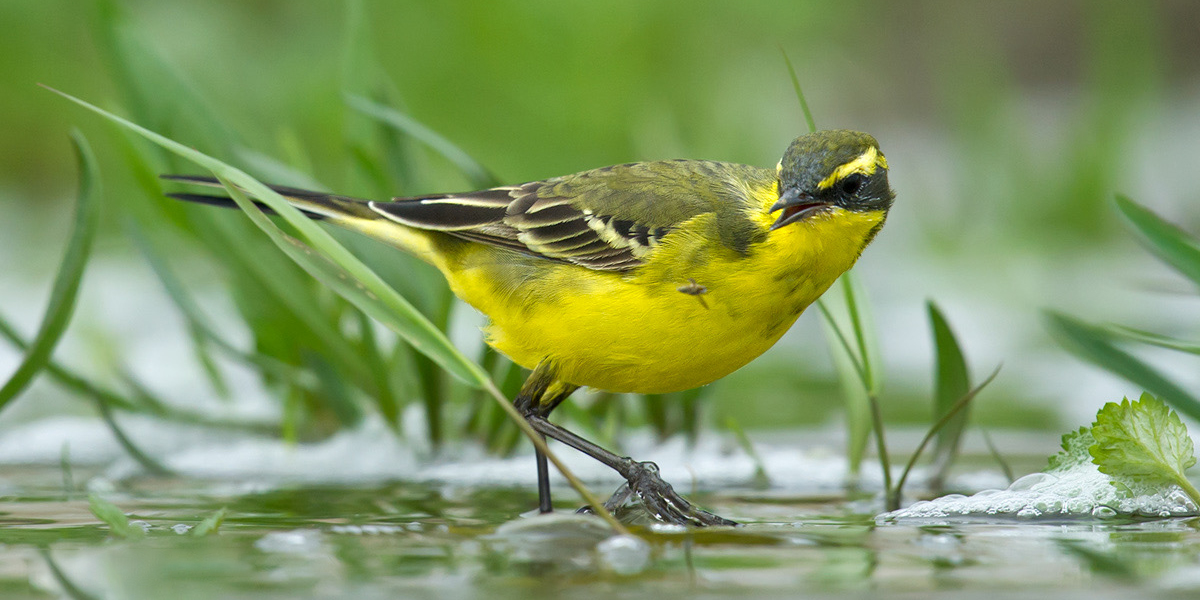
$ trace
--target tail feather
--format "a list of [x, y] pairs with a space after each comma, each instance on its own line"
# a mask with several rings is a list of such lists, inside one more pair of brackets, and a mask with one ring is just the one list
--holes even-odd
[[[270, 189], [283, 196], [294, 206], [311, 218], [336, 220], [357, 219], [377, 220], [382, 216], [370, 209], [366, 200], [341, 195], [276, 185], [267, 185]], [[173, 193], [166, 196], [180, 200], [231, 208], [237, 208], [236, 203], [227, 196], [184, 193]], [[224, 187], [217, 179], [210, 177], [183, 175], [160, 175], [161, 179], [208, 187]], [[276, 214], [261, 201], [255, 200], [255, 205], [269, 214]]]
[[[440, 268], [440, 259], [432, 247], [429, 233], [403, 225], [385, 217], [371, 208], [367, 200], [346, 196], [275, 185], [267, 186], [285, 198], [292, 205], [312, 219], [323, 220], [364, 234], [407, 251]], [[184, 201], [237, 209], [237, 205], [229, 196], [188, 193], [169, 193], [168, 197]], [[162, 179], [194, 185], [224, 188], [216, 178], [185, 175], [160, 175]], [[277, 213], [259, 200], [254, 200], [255, 204], [267, 214]]]
[[[179, 200], [195, 203], [234, 209], [239, 207], [229, 196], [183, 193], [167, 193], [167, 197]], [[269, 206], [260, 201], [254, 200], [254, 204], [267, 215], [277, 215], [276, 211]], [[327, 217], [321, 214], [306, 210], [298, 207], [306, 216], [315, 220], [320, 220]]]

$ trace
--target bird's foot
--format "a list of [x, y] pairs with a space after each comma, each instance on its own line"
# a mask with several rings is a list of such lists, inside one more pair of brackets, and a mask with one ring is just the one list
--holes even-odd
[[[657, 465], [652, 462], [637, 462], [631, 461], [625, 476], [627, 480], [605, 503], [605, 508], [612, 513], [636, 496], [653, 517], [661, 521], [672, 524], [697, 527], [716, 526], [735, 526], [737, 523], [693, 506], [685, 499], [676, 493], [671, 485], [660, 477]], [[583, 507], [578, 512], [591, 512], [591, 507]]]

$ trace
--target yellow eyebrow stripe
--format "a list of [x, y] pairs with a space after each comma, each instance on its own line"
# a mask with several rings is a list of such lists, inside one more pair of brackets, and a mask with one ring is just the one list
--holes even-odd
[[886, 158], [874, 147], [869, 147], [865, 152], [853, 160], [841, 165], [829, 176], [817, 184], [817, 190], [823, 190], [828, 189], [838, 181], [852, 174], [857, 173], [867, 176], [873, 175], [879, 167], [888, 168]]

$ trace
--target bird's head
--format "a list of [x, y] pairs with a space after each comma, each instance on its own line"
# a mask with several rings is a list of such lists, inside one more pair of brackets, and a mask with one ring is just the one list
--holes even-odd
[[886, 212], [892, 204], [895, 195], [889, 186], [887, 176], [888, 166], [875, 138], [865, 133], [847, 130], [826, 130], [800, 136], [790, 144], [778, 166], [779, 186], [779, 199], [770, 207], [769, 213], [780, 213], [771, 226], [772, 230], [828, 212], [835, 208], [858, 212]]

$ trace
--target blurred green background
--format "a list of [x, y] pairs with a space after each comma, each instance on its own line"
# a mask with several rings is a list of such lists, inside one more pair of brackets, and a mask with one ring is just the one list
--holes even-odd
[[[65, 240], [76, 177], [66, 133], [82, 128], [100, 157], [106, 204], [100, 244], [75, 323], [59, 357], [102, 381], [121, 382], [120, 363], [184, 405], [218, 393], [193, 385], [201, 368], [187, 352], [154, 352], [129, 340], [187, 335], [121, 226], [129, 202], [162, 203], [128, 162], [141, 144], [35, 84], [64, 90], [261, 175], [304, 173], [327, 188], [362, 196], [463, 190], [472, 186], [449, 162], [417, 145], [375, 136], [372, 123], [346, 106], [346, 92], [374, 97], [398, 108], [463, 148], [508, 184], [622, 162], [689, 156], [770, 166], [805, 125], [780, 50], [793, 61], [819, 126], [872, 131], [889, 158], [898, 199], [887, 227], [860, 263], [887, 372], [884, 415], [893, 422], [928, 422], [932, 357], [923, 302], [935, 298], [953, 322], [978, 379], [1000, 361], [1006, 370], [972, 417], [993, 426], [1061, 430], [1136, 388], [1081, 365], [1056, 348], [1040, 328], [1038, 310], [1047, 306], [1161, 330], [1195, 332], [1196, 300], [1184, 283], [1138, 250], [1111, 208], [1114, 192], [1126, 193], [1193, 231], [1200, 227], [1200, 6], [1193, 2], [885, 2], [507, 2], [65, 1], [7, 0], [0, 4], [0, 116], [0, 207], [0, 311], [31, 332]], [[814, 311], [768, 355], [708, 390], [703, 423], [720, 424], [730, 415], [748, 429], [787, 428], [839, 419], [840, 388]], [[246, 339], [245, 327], [220, 316], [237, 312], [224, 289], [230, 279], [196, 243], [167, 244], [181, 274], [234, 339]], [[87, 410], [54, 400], [54, 390], [41, 385], [3, 417], [12, 422], [51, 412]], [[366, 166], [391, 143], [407, 148], [386, 193]], [[471, 339], [471, 318], [455, 310], [455, 340]], [[3, 347], [0, 366], [15, 365], [19, 354]], [[164, 240], [187, 229], [163, 223]], [[1195, 371], [1167, 364], [1196, 385]]]

